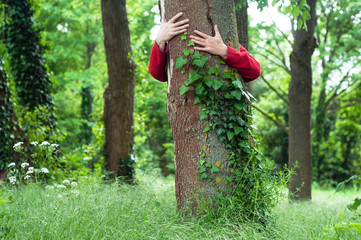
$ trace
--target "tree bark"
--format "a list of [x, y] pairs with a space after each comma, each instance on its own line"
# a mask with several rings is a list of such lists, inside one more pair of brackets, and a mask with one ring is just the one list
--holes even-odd
[[248, 50], [249, 39], [248, 38], [248, 11], [247, 13], [248, 8], [248, 4], [247, 0], [243, 1], [239, 0], [234, 0], [236, 11], [237, 27], [239, 43], [246, 49]]
[[304, 200], [311, 199], [312, 169], [311, 131], [311, 105], [312, 83], [312, 74], [311, 61], [312, 55], [317, 44], [314, 36], [314, 32], [316, 24], [316, 16], [315, 14], [316, 0], [308, 0], [307, 2], [310, 7], [310, 11], [311, 19], [306, 22], [308, 30], [300, 29], [294, 31], [294, 39], [293, 50], [290, 56], [291, 72], [291, 80], [289, 88], [289, 167], [293, 167], [297, 161], [299, 165], [295, 170], [296, 174], [290, 184], [290, 192], [296, 194], [290, 197], [293, 200]]
[[[187, 48], [187, 41], [182, 41], [179, 35], [169, 42], [169, 53], [167, 73], [168, 73], [168, 103], [167, 110], [170, 124], [172, 129], [175, 148], [175, 184], [176, 196], [179, 209], [191, 209], [194, 214], [200, 202], [214, 197], [218, 194], [220, 189], [225, 189], [230, 187], [223, 183], [215, 184], [207, 179], [199, 179], [197, 173], [199, 166], [200, 152], [205, 152], [205, 161], [209, 161], [213, 165], [220, 161], [219, 165], [222, 170], [216, 173], [213, 173], [212, 177], [221, 179], [232, 174], [227, 164], [227, 157], [229, 152], [226, 148], [224, 143], [219, 141], [215, 131], [211, 131], [205, 134], [203, 130], [206, 125], [209, 124], [207, 120], [200, 120], [200, 104], [194, 104], [195, 97], [195, 93], [192, 89], [180, 97], [179, 89], [193, 69], [192, 65], [188, 63], [185, 67], [185, 74], [181, 73], [181, 69], [175, 69], [176, 57], [182, 55], [182, 50]], [[192, 34], [195, 29], [209, 35], [214, 35], [213, 28], [216, 23], [224, 42], [235, 48], [239, 48], [236, 22], [234, 0], [213, 1], [209, 0], [202, 1], [192, 0], [181, 1], [169, 0], [160, 0], [161, 12], [165, 11], [167, 21], [178, 12], [184, 12], [182, 19], [187, 18], [190, 20], [190, 26], [187, 32]], [[219, 64], [219, 58], [205, 53], [200, 54], [209, 57], [208, 66], [215, 66], [222, 70], [229, 67]]]
[[135, 65], [132, 56], [128, 23], [125, 0], [101, 0], [104, 36], [104, 41], [108, 68], [109, 84], [104, 93], [104, 106], [105, 144], [107, 170], [112, 173], [112, 177], [120, 176], [124, 177], [126, 181], [132, 181], [134, 174], [134, 162], [132, 158], [133, 138], [134, 107], [135, 79], [134, 73]]

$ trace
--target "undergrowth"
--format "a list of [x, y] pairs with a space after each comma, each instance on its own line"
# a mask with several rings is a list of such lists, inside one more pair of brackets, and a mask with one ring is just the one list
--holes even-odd
[[[80, 179], [77, 186], [70, 188], [47, 188], [37, 184], [31, 184], [18, 187], [2, 184], [0, 188], [0, 239], [166, 239], [289, 239], [339, 239], [359, 239], [361, 235], [355, 230], [342, 232], [337, 236], [333, 225], [339, 222], [338, 213], [344, 210], [346, 205], [357, 194], [356, 190], [349, 191], [344, 194], [335, 194], [333, 190], [326, 191], [315, 189], [313, 193], [314, 198], [313, 202], [289, 203], [285, 200], [276, 208], [273, 219], [265, 226], [250, 221], [236, 224], [231, 219], [221, 215], [215, 219], [200, 216], [196, 218], [187, 219], [177, 213], [174, 185], [174, 178], [163, 178], [150, 174], [139, 177], [137, 186], [123, 185], [117, 182], [110, 184], [103, 184], [95, 178], [88, 178]], [[355, 219], [360, 222], [361, 218]]]

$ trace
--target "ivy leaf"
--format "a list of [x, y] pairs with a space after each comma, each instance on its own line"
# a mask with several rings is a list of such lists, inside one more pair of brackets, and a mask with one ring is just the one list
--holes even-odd
[[208, 117], [206, 113], [203, 111], [200, 113], [200, 120], [206, 119]]
[[212, 165], [209, 161], [206, 163], [206, 167], [211, 168], [212, 166]]
[[238, 100], [241, 100], [242, 97], [242, 93], [239, 91], [232, 91], [231, 94], [233, 96]]
[[203, 130], [204, 133], [208, 132], [210, 129], [209, 125], [206, 125], [206, 126]]
[[233, 79], [234, 77], [231, 73], [227, 72], [224, 72], [222, 75], [223, 78], [229, 79]]
[[234, 80], [236, 81], [232, 81], [232, 83], [233, 85], [241, 90], [243, 90], [244, 86], [243, 88], [242, 82], [238, 79]]
[[192, 64], [197, 66], [201, 68], [204, 67], [204, 66], [208, 59], [206, 56], [202, 56], [198, 59], [194, 59]]
[[186, 64], [187, 64], [187, 59], [184, 59], [180, 56], [179, 55], [176, 59], [176, 69], [180, 68]]
[[235, 134], [235, 133], [231, 131], [227, 131], [227, 137], [229, 141], [231, 141]]
[[220, 70], [219, 69], [214, 67], [210, 67], [208, 71], [208, 74], [212, 74], [219, 75], [220, 74]]
[[189, 40], [189, 42], [187, 46], [195, 46], [194, 42], [191, 40]]
[[200, 165], [202, 165], [206, 162], [205, 161], [204, 159], [200, 159], [199, 161]]
[[189, 89], [189, 87], [187, 87], [184, 85], [183, 84], [180, 88], [180, 95], [182, 95], [188, 91]]
[[192, 71], [188, 76], [188, 80], [185, 82], [187, 82], [186, 85], [187, 86], [192, 83], [196, 81], [201, 78], [203, 77], [195, 71]]
[[202, 179], [207, 178], [207, 174], [205, 173], [201, 173], [203, 174], [199, 175], [199, 179]]
[[194, 59], [199, 59], [201, 57], [200, 52], [196, 50], [192, 56], [191, 58]]
[[214, 79], [208, 78], [206, 78], [205, 81], [204, 81], [207, 86], [210, 87], [212, 86], [213, 82]]
[[224, 85], [223, 84], [221, 81], [214, 79], [213, 80], [212, 85], [213, 89], [217, 90]]
[[235, 130], [235, 135], [238, 135], [243, 129], [240, 127], [236, 125], [234, 127], [233, 125], [234, 132]]
[[197, 95], [194, 100], [194, 104], [200, 103], [200, 99]]
[[183, 49], [183, 53], [186, 58], [190, 53], [190, 50], [187, 49]]
[[213, 165], [210, 171], [212, 172], [210, 173], [215, 173], [220, 171], [218, 167], [215, 165]]
[[200, 166], [199, 169], [198, 173], [202, 173], [206, 172], [206, 167], [202, 166]]
[[186, 40], [186, 35], [182, 35], [181, 38], [181, 40]]

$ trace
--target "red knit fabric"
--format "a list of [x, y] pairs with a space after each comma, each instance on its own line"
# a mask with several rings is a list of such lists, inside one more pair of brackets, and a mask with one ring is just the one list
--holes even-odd
[[[245, 81], [248, 82], [252, 81], [259, 77], [261, 73], [261, 69], [260, 65], [257, 60], [256, 60], [250, 55], [246, 49], [240, 46], [240, 52], [234, 49], [227, 45], [228, 51], [228, 55], [226, 59], [222, 58], [227, 64], [236, 69]], [[156, 41], [151, 51], [148, 68], [151, 75], [156, 79], [162, 82], [166, 82], [167, 80], [166, 70], [167, 56], [168, 51], [167, 46], [164, 52], [160, 50]]]

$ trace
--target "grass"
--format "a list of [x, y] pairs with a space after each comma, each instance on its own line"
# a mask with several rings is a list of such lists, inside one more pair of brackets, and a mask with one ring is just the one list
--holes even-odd
[[[174, 179], [157, 177], [153, 175], [146, 175], [140, 178], [139, 184], [135, 186], [121, 185], [116, 183], [110, 184], [102, 184], [98, 182], [89, 180], [67, 189], [47, 189], [36, 184], [18, 188], [0, 187], [0, 239], [158, 239], [274, 239], [338, 239], [361, 239], [361, 234], [353, 229], [336, 234], [334, 225], [341, 221], [338, 216], [344, 210], [346, 205], [359, 194], [356, 190], [349, 191], [345, 194], [334, 194], [334, 190], [325, 191], [317, 189], [313, 190], [313, 201], [289, 204], [286, 200], [275, 209], [275, 217], [266, 227], [250, 222], [235, 224], [230, 219], [222, 218], [211, 220], [204, 218], [187, 219], [177, 214], [174, 192]], [[347, 211], [342, 221], [347, 222], [352, 213]], [[361, 216], [356, 221], [361, 222]]]

